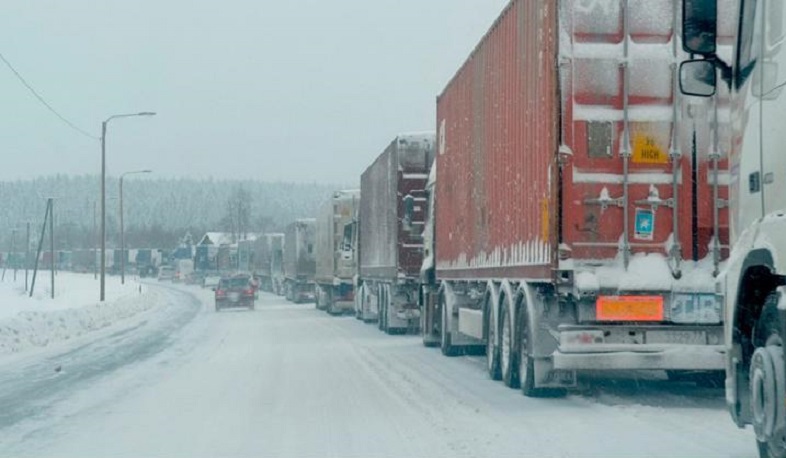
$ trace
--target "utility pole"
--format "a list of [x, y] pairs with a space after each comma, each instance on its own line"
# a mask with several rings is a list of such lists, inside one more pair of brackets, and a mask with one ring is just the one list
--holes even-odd
[[105, 184], [106, 178], [106, 150], [105, 145], [107, 125], [109, 118], [102, 123], [101, 146], [101, 224], [100, 247], [100, 298], [101, 303], [105, 300], [105, 277], [106, 245], [106, 188]]
[[51, 199], [47, 203], [44, 220], [38, 245], [33, 272], [32, 280], [29, 294], [29, 298], [33, 296], [34, 290], [37, 274], [38, 268], [38, 264], [43, 246], [47, 222], [47, 218], [48, 218], [50, 214], [51, 204]]
[[100, 300], [102, 303], [105, 299], [105, 283], [106, 261], [106, 164], [106, 140], [107, 124], [114, 119], [141, 116], [153, 116], [157, 113], [151, 112], [141, 112], [137, 113], [121, 114], [111, 116], [102, 122], [101, 145], [101, 237], [100, 244], [101, 248], [100, 273]]
[[93, 200], [93, 231], [92, 231], [93, 259], [92, 261], [94, 265], [94, 279], [97, 279], [98, 268], [97, 255], [97, 202]]
[[119, 194], [120, 200], [119, 204], [120, 210], [120, 227], [121, 249], [121, 285], [125, 285], [125, 271], [126, 257], [125, 246], [124, 223], [123, 198], [123, 182], [124, 174], [120, 176], [119, 185]]
[[125, 284], [125, 268], [127, 255], [125, 243], [124, 226], [123, 188], [123, 180], [126, 175], [135, 174], [143, 174], [152, 173], [152, 170], [140, 170], [136, 171], [126, 172], [121, 175], [119, 181], [119, 194], [120, 200], [119, 204], [120, 214], [120, 228], [121, 250], [121, 284]]
[[30, 242], [30, 223], [28, 220], [26, 223], [26, 234], [25, 257], [25, 292], [27, 292], [29, 288], [28, 281], [29, 260]]
[[6, 258], [4, 263], [3, 264], [3, 269], [2, 276], [0, 279], [0, 281], [4, 281], [5, 275], [11, 255], [11, 251], [13, 250], [13, 229], [12, 231], [12, 238], [11, 247]]
[[51, 298], [54, 299], [55, 291], [55, 277], [56, 257], [54, 241], [54, 217], [53, 198], [48, 198], [48, 204], [50, 211], [50, 217], [49, 221], [50, 227], [50, 240], [51, 262]]
[[[13, 257], [15, 250], [15, 239], [16, 237], [17, 229], [13, 229], [12, 231], [11, 256], [9, 256], [9, 261], [11, 257], [12, 255]], [[17, 267], [18, 269], [17, 262], [18, 262], [15, 258], [13, 267], [14, 271], [14, 275], [13, 279], [15, 283], [17, 280]]]

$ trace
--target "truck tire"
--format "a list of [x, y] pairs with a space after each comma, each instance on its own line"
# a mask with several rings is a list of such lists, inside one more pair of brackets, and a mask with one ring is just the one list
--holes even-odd
[[387, 332], [388, 327], [387, 312], [387, 301], [386, 292], [384, 286], [380, 285], [378, 289], [378, 312], [379, 316], [378, 323], [378, 328], [380, 331]]
[[499, 335], [498, 329], [494, 320], [493, 311], [493, 307], [489, 302], [491, 301], [487, 299], [486, 310], [486, 337], [487, 341], [486, 346], [486, 353], [487, 367], [490, 378], [496, 381], [501, 380], [502, 377], [500, 365], [500, 358]]
[[768, 458], [786, 458], [786, 431], [782, 425], [778, 425], [778, 418], [782, 418], [784, 413], [780, 410], [786, 408], [783, 404], [783, 394], [786, 390], [786, 370], [783, 364], [783, 344], [780, 337], [780, 325], [777, 306], [778, 294], [773, 292], [767, 299], [754, 331], [754, 343], [758, 346], [752, 355], [749, 371], [750, 393], [752, 416], [751, 422], [757, 438], [757, 444], [760, 456]]
[[327, 290], [329, 291], [325, 294], [326, 300], [325, 309], [328, 314], [334, 317], [337, 313], [335, 309], [334, 304], [333, 295], [331, 290]]
[[433, 313], [434, 311], [430, 300], [426, 299], [426, 292], [422, 290], [422, 296], [423, 298], [421, 308], [421, 332], [423, 345], [426, 347], [435, 347], [440, 345], [440, 337], [434, 330], [434, 326], [428, 326], [428, 317], [431, 317], [432, 325], [434, 321]]
[[507, 305], [503, 304], [500, 308], [501, 313], [500, 342], [500, 366], [503, 383], [510, 388], [519, 388], [518, 374], [519, 370], [517, 363], [518, 357], [514, 340], [514, 330], [510, 311]]
[[524, 396], [533, 398], [554, 397], [561, 397], [567, 395], [567, 390], [563, 388], [536, 388], [535, 377], [535, 361], [532, 355], [532, 342], [529, 330], [528, 315], [524, 307], [521, 307], [520, 314], [517, 325], [519, 340], [518, 348], [519, 378], [521, 391]]
[[441, 351], [444, 356], [451, 357], [458, 356], [459, 352], [457, 347], [452, 344], [452, 337], [449, 329], [447, 304], [445, 302], [444, 297], [444, 293], [439, 293], [439, 302], [441, 319], [440, 321], [441, 325], [440, 334], [441, 334], [440, 345]]
[[363, 305], [364, 291], [362, 285], [356, 289], [354, 297], [354, 315], [357, 320], [363, 320]]

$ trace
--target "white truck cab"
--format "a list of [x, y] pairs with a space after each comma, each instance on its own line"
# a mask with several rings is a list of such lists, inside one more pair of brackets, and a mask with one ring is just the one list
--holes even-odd
[[[716, 107], [725, 105], [731, 130], [728, 137], [730, 193], [729, 197], [731, 254], [725, 268], [717, 278], [716, 292], [722, 296], [725, 309], [725, 340], [727, 359], [726, 395], [731, 414], [738, 426], [753, 425], [761, 457], [786, 457], [786, 365], [783, 352], [786, 311], [786, 168], [786, 51], [786, 8], [782, 0], [683, 0], [683, 45], [686, 51], [702, 57], [681, 63], [680, 82], [684, 94], [712, 98]], [[719, 37], [720, 24], [731, 24], [732, 37]], [[730, 53], [719, 52], [723, 45], [734, 47]], [[717, 115], [707, 123], [717, 126]]]

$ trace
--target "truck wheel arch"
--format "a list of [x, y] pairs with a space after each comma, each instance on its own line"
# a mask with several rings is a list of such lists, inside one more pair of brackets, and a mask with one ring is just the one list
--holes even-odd
[[758, 249], [749, 253], [742, 266], [734, 306], [735, 307], [732, 327], [733, 344], [737, 345], [742, 343], [743, 338], [751, 336], [753, 328], [762, 311], [767, 297], [779, 284], [778, 276], [774, 272], [774, 261], [771, 253], [765, 249]]
[[[448, 308], [447, 318], [449, 331], [452, 326], [454, 318], [453, 315], [453, 310], [456, 300], [452, 285], [449, 281], [442, 281], [438, 291], [438, 295], [443, 297], [442, 301], [437, 300], [439, 308], [438, 310], [440, 318], [442, 313], [441, 307], [443, 306]], [[444, 333], [445, 329], [440, 328], [440, 333]]]
[[545, 358], [550, 357], [557, 345], [554, 337], [540, 324], [543, 319], [543, 308], [535, 288], [538, 286], [522, 281], [518, 289], [515, 303], [517, 311], [516, 313], [526, 313], [530, 337], [533, 343], [532, 349], [532, 356], [536, 358]]
[[734, 311], [731, 333], [731, 354], [736, 356], [738, 360], [735, 365], [730, 358], [728, 368], [733, 371], [729, 376], [734, 380], [732, 391], [727, 393], [733, 403], [729, 405], [734, 422], [740, 427], [751, 422], [750, 400], [747, 393], [749, 382], [749, 365], [756, 347], [753, 337], [754, 330], [766, 303], [767, 297], [780, 285], [781, 277], [774, 272], [774, 260], [771, 252], [766, 249], [758, 249], [750, 252], [743, 263], [738, 282], [736, 296], [733, 303]]
[[500, 289], [497, 284], [492, 281], [487, 281], [486, 292], [484, 302], [484, 307], [488, 308], [484, 312], [484, 340], [488, 339], [487, 330], [489, 325], [488, 321], [493, 319], [491, 325], [498, 329], [499, 325], [498, 319], [499, 315], [499, 305]]
[[[514, 304], [516, 323], [519, 323], [519, 314], [526, 314], [530, 338], [536, 339], [536, 334], [535, 330], [538, 329], [538, 315], [533, 298], [534, 296], [527, 282], [526, 281], [522, 281], [517, 290]], [[517, 344], [520, 337], [517, 334]]]

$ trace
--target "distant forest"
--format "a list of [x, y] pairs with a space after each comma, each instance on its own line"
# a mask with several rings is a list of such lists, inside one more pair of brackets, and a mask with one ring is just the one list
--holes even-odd
[[[241, 230], [247, 232], [280, 231], [295, 218], [314, 217], [319, 207], [340, 185], [289, 183], [272, 183], [247, 180], [189, 179], [166, 179], [125, 177], [124, 182], [124, 222], [127, 247], [132, 248], [161, 248], [174, 247], [189, 232], [195, 240], [208, 231], [236, 232], [240, 221]], [[55, 176], [9, 182], [0, 182], [0, 252], [8, 251], [16, 228], [15, 244], [18, 250], [24, 249], [25, 221], [31, 222], [31, 239], [37, 241], [44, 215], [47, 197], [55, 197], [55, 231], [57, 248], [66, 250], [93, 247], [96, 239], [93, 229], [94, 203], [100, 218], [100, 181], [99, 176]], [[107, 179], [107, 243], [111, 248], [119, 245], [119, 185], [117, 177]]]

